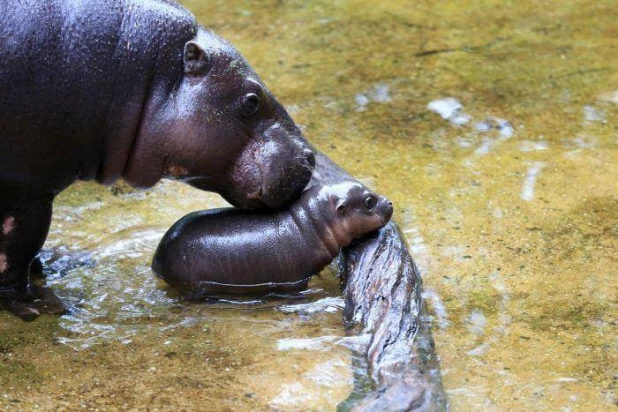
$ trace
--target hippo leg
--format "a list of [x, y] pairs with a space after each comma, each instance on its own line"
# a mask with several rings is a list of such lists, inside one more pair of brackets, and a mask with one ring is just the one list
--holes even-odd
[[53, 196], [29, 196], [19, 195], [12, 197], [4, 193], [0, 201], [0, 305], [21, 318], [28, 321], [32, 320], [42, 313], [51, 314], [62, 314], [66, 309], [55, 295], [49, 289], [35, 285], [30, 281], [29, 272], [33, 260], [45, 241], [51, 221]]

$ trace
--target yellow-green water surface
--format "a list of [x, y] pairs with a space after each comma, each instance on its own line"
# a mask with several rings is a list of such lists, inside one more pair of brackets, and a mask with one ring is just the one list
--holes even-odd
[[[615, 1], [461, 1], [457, 2], [365, 1], [185, 1], [202, 23], [233, 41], [303, 128], [309, 140], [356, 176], [395, 201], [395, 216], [422, 271], [447, 393], [453, 410], [616, 410], [618, 398], [618, 7]], [[213, 410], [333, 410], [353, 388], [350, 352], [336, 342], [343, 336], [338, 284], [330, 271], [314, 281], [305, 296], [257, 305], [202, 305], [185, 303], [152, 276], [149, 265], [153, 250], [166, 228], [186, 212], [221, 205], [220, 199], [169, 181], [145, 193], [78, 183], [59, 197], [47, 247], [81, 261], [81, 267], [51, 273], [49, 284], [77, 309], [70, 315], [26, 324], [0, 312], [0, 408], [19, 410], [38, 408]]]

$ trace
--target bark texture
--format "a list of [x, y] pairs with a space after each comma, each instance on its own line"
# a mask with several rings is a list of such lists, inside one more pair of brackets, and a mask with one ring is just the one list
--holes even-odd
[[[424, 319], [425, 309], [421, 296], [422, 284], [419, 272], [408, 251], [405, 240], [395, 223], [391, 222], [374, 235], [344, 249], [340, 257], [339, 269], [345, 301], [344, 321], [349, 335], [369, 335], [369, 344], [355, 366], [355, 391], [339, 408], [343, 410], [366, 411], [440, 411], [449, 409], [443, 388], [438, 359], [436, 355], [429, 325]], [[316, 151], [317, 161], [312, 184], [330, 184], [354, 178], [324, 155]]]

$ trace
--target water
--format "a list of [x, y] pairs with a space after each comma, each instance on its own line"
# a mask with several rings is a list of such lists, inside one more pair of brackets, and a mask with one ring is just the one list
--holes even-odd
[[[394, 219], [402, 226], [423, 276], [446, 387], [453, 410], [615, 410], [618, 379], [618, 264], [618, 61], [616, 46], [618, 12], [613, 1], [511, 2], [486, 1], [437, 4], [433, 2], [287, 1], [252, 2], [186, 1], [201, 20], [237, 45], [290, 112], [312, 142], [363, 181], [393, 200], [396, 207]], [[25, 324], [0, 312], [0, 407], [16, 409], [63, 407], [184, 408], [282, 410], [331, 410], [353, 390], [351, 348], [362, 343], [343, 338], [338, 284], [331, 269], [313, 281], [307, 294], [259, 302], [188, 304], [154, 277], [148, 267], [157, 240], [175, 220], [189, 211], [224, 205], [220, 198], [166, 181], [149, 192], [135, 192], [121, 186], [110, 189], [80, 183], [59, 196], [47, 248], [66, 257], [50, 272], [49, 284], [76, 309], [68, 316]]]

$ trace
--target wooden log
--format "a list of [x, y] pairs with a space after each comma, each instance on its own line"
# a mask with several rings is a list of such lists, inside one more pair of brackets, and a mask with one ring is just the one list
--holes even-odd
[[[391, 222], [374, 235], [344, 249], [340, 257], [339, 268], [345, 302], [344, 321], [348, 335], [368, 335], [368, 345], [363, 354], [363, 359], [355, 368], [355, 392], [341, 404], [339, 409], [359, 411], [442, 411], [448, 408], [429, 324], [425, 319], [425, 309], [421, 295], [422, 285], [420, 274], [408, 251], [404, 237], [395, 223]], [[312, 180], [312, 184], [331, 184], [342, 181], [355, 179], [326, 156], [316, 151], [316, 168]]]

